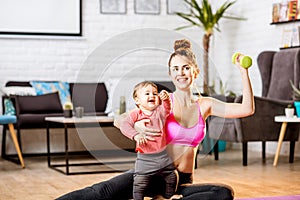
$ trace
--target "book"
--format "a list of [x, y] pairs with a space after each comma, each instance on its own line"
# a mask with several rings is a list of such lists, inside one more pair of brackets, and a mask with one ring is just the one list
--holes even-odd
[[297, 3], [297, 15], [296, 19], [300, 19], [300, 0], [298, 0]]
[[279, 21], [282, 22], [287, 21], [288, 19], [287, 12], [288, 14], [288, 2], [284, 2], [280, 3], [280, 12]]
[[300, 29], [299, 25], [298, 27], [294, 27], [293, 26], [292, 31], [291, 46], [298, 46], [300, 45], [299, 38], [299, 27]]
[[281, 7], [280, 3], [275, 3], [273, 4], [272, 15], [272, 22], [274, 23], [279, 22], [280, 16], [280, 7]]
[[282, 37], [281, 46], [283, 48], [291, 47], [292, 45], [292, 34], [293, 36], [292, 28], [287, 28], [283, 29]]
[[288, 4], [287, 2], [283, 2], [281, 3], [280, 4], [280, 11], [279, 20], [280, 22], [284, 22], [288, 20], [287, 11], [288, 13]]
[[288, 20], [295, 20], [297, 17], [297, 13], [298, 5], [297, 7], [298, 0], [290, 0], [288, 3], [287, 16]]

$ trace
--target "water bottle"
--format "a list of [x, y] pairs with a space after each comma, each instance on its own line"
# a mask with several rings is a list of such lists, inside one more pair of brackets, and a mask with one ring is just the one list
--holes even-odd
[[119, 114], [122, 114], [126, 112], [126, 105], [125, 96], [121, 96], [120, 99], [120, 103]]

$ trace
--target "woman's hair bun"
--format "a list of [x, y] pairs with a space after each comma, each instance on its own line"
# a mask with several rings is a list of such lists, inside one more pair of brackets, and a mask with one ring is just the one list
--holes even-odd
[[190, 49], [191, 48], [191, 44], [189, 40], [185, 39], [180, 39], [182, 40], [176, 40], [174, 44], [174, 49], [175, 51], [182, 48], [186, 49]]

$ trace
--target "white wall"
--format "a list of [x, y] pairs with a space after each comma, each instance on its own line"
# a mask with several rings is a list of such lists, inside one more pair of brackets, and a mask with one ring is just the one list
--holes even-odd
[[[83, 25], [83, 37], [79, 39], [29, 38], [0, 38], [0, 87], [10, 80], [44, 80], [83, 81], [87, 82], [99, 79], [99, 73], [105, 66], [93, 65], [89, 67], [86, 66], [86, 60], [106, 42], [126, 32], [144, 28], [157, 28], [171, 31], [180, 26], [187, 23], [175, 15], [170, 15], [166, 14], [166, 0], [161, 0], [161, 13], [158, 15], [139, 15], [134, 13], [134, 0], [128, 0], [127, 15], [115, 15], [101, 14], [100, 9], [99, 0], [83, 1]], [[210, 57], [218, 74], [229, 89], [239, 93], [241, 92], [241, 82], [239, 72], [231, 63], [231, 56], [236, 50], [252, 56], [255, 61], [258, 54], [264, 50], [279, 50], [282, 28], [285, 26], [292, 26], [291, 24], [276, 26], [270, 26], [272, 9], [272, 5], [280, 0], [267, 0], [263, 1], [253, 0], [240, 0], [228, 11], [235, 14], [247, 18], [247, 21], [235, 21], [222, 19], [220, 23], [221, 32], [216, 32], [212, 39]], [[254, 66], [249, 69], [255, 95], [260, 95], [261, 91], [261, 81], [256, 62], [254, 62]], [[190, 28], [177, 32], [185, 35], [201, 46], [202, 42], [202, 30], [198, 28]], [[113, 71], [108, 75], [110, 79], [120, 75], [130, 73], [133, 78], [141, 75], [135, 74], [129, 66], [125, 66]], [[164, 79], [168, 77], [149, 69], [145, 68], [145, 73], [147, 78], [160, 79]], [[121, 44], [116, 44], [112, 43], [111, 49], [105, 53], [109, 54], [120, 48]], [[163, 43], [170, 38], [162, 37], [156, 37], [155, 39], [158, 44]], [[213, 5], [220, 5], [223, 1], [212, 0]], [[276, 143], [267, 150], [273, 153]], [[157, 55], [150, 54], [148, 58], [157, 58]], [[257, 145], [250, 145], [250, 148], [258, 149]], [[300, 155], [300, 150], [297, 146], [296, 154]], [[172, 43], [168, 49], [172, 51]], [[160, 64], [166, 66], [166, 62]], [[143, 67], [141, 63], [139, 67]]]

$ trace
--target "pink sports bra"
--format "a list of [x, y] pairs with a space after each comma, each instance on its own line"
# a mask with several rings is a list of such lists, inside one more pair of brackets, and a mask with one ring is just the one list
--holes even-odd
[[[204, 138], [205, 136], [205, 132], [204, 130], [205, 126], [205, 122], [201, 114], [200, 107], [198, 103], [198, 106], [199, 118], [197, 124], [192, 127], [188, 128], [181, 126], [176, 120], [172, 110], [166, 121], [166, 126], [167, 144], [185, 145], [186, 146], [196, 147]], [[173, 94], [171, 94], [171, 98], [172, 102], [174, 102], [173, 98]]]

